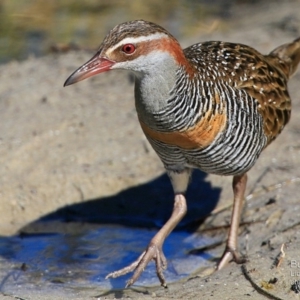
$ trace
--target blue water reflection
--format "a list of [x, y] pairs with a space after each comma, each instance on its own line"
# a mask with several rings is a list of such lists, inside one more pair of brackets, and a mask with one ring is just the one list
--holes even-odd
[[[15, 291], [16, 285], [24, 285], [32, 283], [40, 284], [44, 282], [62, 284], [66, 287], [77, 287], [95, 286], [105, 289], [117, 289], [124, 288], [125, 283], [129, 278], [131, 274], [115, 279], [105, 280], [105, 276], [109, 273], [125, 266], [137, 258], [158, 229], [130, 228], [112, 225], [100, 225], [98, 229], [89, 230], [85, 229], [75, 234], [28, 234], [23, 236], [7, 237], [0, 238], [0, 257], [1, 264], [0, 271], [2, 278], [1, 291], [8, 293]], [[213, 243], [212, 238], [183, 231], [174, 231], [166, 241], [164, 247], [164, 252], [168, 260], [168, 269], [164, 272], [168, 283], [174, 282], [194, 272], [197, 268], [212, 265], [210, 254], [206, 253], [197, 256], [188, 254], [189, 250]], [[136, 285], [149, 286], [159, 284], [156, 274], [154, 263], [150, 263]], [[6, 265], [6, 269], [2, 268]]]

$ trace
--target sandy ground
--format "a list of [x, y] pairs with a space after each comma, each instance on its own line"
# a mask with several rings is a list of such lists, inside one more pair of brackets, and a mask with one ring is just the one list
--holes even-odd
[[[8, 236], [20, 231], [34, 231], [35, 221], [56, 211], [77, 204], [84, 210], [87, 200], [100, 199], [151, 181], [164, 173], [162, 165], [148, 144], [138, 125], [133, 100], [133, 85], [127, 72], [110, 72], [67, 88], [61, 87], [68, 75], [89, 58], [91, 53], [78, 52], [61, 55], [55, 55], [37, 59], [33, 58], [23, 62], [12, 62], [0, 67], [0, 118], [1, 122], [0, 137], [0, 235]], [[111, 299], [115, 298], [138, 299], [263, 299], [267, 296], [272, 299], [298, 299], [298, 295], [291, 290], [291, 285], [300, 278], [300, 257], [298, 249], [300, 245], [299, 201], [300, 189], [300, 70], [290, 81], [290, 91], [293, 101], [292, 120], [278, 139], [265, 151], [256, 165], [249, 173], [248, 196], [241, 227], [240, 248], [243, 253], [248, 255], [248, 263], [243, 267], [232, 264], [220, 272], [208, 276], [202, 270], [185, 281], [171, 284], [167, 290], [160, 287], [129, 289], [118, 291], [82, 290], [68, 299]], [[280, 45], [300, 36], [300, 1], [279, 1], [259, 8], [243, 7], [242, 11], [236, 11], [237, 19], [225, 28], [185, 40], [182, 44], [186, 46], [201, 40], [223, 40], [248, 44], [265, 53]], [[207, 175], [204, 182], [210, 182], [212, 188], [219, 189], [219, 202], [216, 209], [198, 229], [205, 230], [228, 225], [231, 201], [231, 178]], [[130, 213], [144, 217], [150, 210], [155, 217], [164, 213], [158, 208], [154, 213], [150, 202], [139, 204], [138, 200], [133, 206], [126, 206], [130, 212], [119, 212], [130, 219]], [[66, 299], [65, 296], [29, 292], [25, 299]], [[21, 299], [22, 295], [3, 295], [0, 299]], [[112, 207], [107, 210], [118, 215], [119, 211]], [[277, 268], [280, 252], [283, 257]], [[286, 247], [280, 250], [284, 242]]]

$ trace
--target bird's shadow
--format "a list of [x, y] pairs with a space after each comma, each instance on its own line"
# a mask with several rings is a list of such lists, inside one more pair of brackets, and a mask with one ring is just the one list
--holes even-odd
[[[22, 232], [27, 230], [29, 226], [33, 226], [35, 222], [58, 220], [65, 222], [83, 222], [105, 224], [116, 224], [126, 226], [149, 227], [160, 227], [167, 221], [171, 214], [173, 208], [174, 198], [173, 191], [167, 174], [163, 174], [149, 182], [128, 188], [114, 195], [89, 200], [79, 203], [68, 205], [42, 217], [34, 222], [29, 224], [20, 230]], [[204, 181], [207, 174], [196, 169], [193, 173], [186, 196], [188, 208], [188, 212], [177, 228], [178, 229], [201, 222], [216, 206], [220, 197], [221, 187], [213, 187], [209, 181]]]

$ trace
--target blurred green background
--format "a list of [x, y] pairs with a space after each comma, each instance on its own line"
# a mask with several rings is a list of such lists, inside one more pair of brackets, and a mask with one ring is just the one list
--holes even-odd
[[4, 63], [13, 59], [22, 60], [31, 55], [40, 56], [49, 52], [79, 47], [93, 49], [97, 48], [106, 32], [117, 24], [123, 21], [140, 18], [156, 22], [168, 28], [177, 38], [186, 37], [204, 32], [209, 32], [226, 25], [231, 17], [231, 8], [236, 5], [241, 5], [246, 2], [255, 3], [260, 1], [224, 0], [150, 0], [146, 1], [140, 0], [85, 0], [81, 1], [75, 0], [0, 0], [0, 63]]

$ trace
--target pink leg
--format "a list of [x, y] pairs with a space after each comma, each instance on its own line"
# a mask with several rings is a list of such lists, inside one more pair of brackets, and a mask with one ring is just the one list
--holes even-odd
[[138, 259], [128, 266], [124, 268], [111, 273], [106, 276], [106, 278], [115, 278], [126, 274], [130, 272], [134, 272], [133, 276], [128, 280], [126, 287], [131, 286], [139, 277], [144, 270], [148, 263], [153, 259], [155, 262], [157, 275], [160, 281], [162, 286], [166, 287], [166, 282], [163, 273], [167, 266], [167, 261], [163, 252], [162, 249], [163, 244], [166, 238], [181, 220], [187, 212], [187, 208], [186, 201], [184, 194], [186, 190], [188, 183], [190, 175], [190, 171], [191, 170], [187, 169], [180, 173], [172, 172], [170, 170], [169, 174], [173, 187], [175, 194], [174, 205], [172, 214], [170, 218], [162, 228], [158, 232], [152, 239], [144, 252], [140, 255]]
[[106, 278], [115, 278], [128, 273], [134, 271], [134, 273], [130, 280], [127, 283], [126, 287], [131, 286], [139, 277], [144, 270], [147, 265], [152, 259], [155, 261], [157, 274], [162, 286], [166, 287], [165, 277], [164, 279], [163, 271], [167, 266], [167, 261], [163, 253], [162, 248], [164, 242], [166, 238], [174, 228], [180, 221], [186, 213], [187, 209], [186, 200], [183, 194], [175, 195], [175, 201], [173, 211], [171, 217], [167, 222], [152, 239], [146, 249], [135, 262], [124, 268], [117, 271], [111, 273], [106, 276]]
[[237, 175], [233, 177], [233, 184], [232, 182], [234, 197], [234, 202], [232, 214], [231, 219], [231, 224], [227, 242], [225, 250], [220, 261], [217, 266], [217, 269], [220, 270], [232, 260], [238, 263], [242, 263], [246, 260], [240, 258], [237, 249], [237, 242], [239, 225], [243, 206], [244, 195], [246, 187], [247, 179], [247, 173], [242, 175]]

